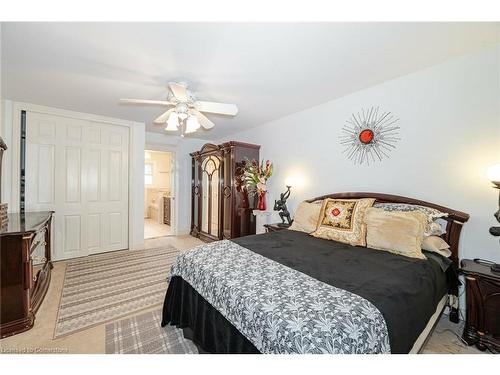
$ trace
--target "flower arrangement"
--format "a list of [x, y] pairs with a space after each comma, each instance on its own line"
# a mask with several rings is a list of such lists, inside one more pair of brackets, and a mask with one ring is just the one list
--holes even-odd
[[251, 161], [247, 161], [244, 172], [244, 178], [243, 180], [246, 187], [249, 192], [258, 192], [256, 193], [266, 192], [267, 190], [266, 181], [272, 176], [273, 170], [273, 165], [268, 159], [264, 164], [264, 161], [261, 162], [260, 167], [258, 163], [255, 159]]
[[266, 183], [268, 179], [272, 176], [273, 170], [273, 165], [268, 159], [266, 162], [262, 161], [260, 166], [256, 160], [251, 161], [247, 160], [244, 171], [243, 176], [243, 181], [245, 186], [249, 192], [257, 192], [259, 197], [258, 210], [266, 210], [265, 195], [267, 188]]

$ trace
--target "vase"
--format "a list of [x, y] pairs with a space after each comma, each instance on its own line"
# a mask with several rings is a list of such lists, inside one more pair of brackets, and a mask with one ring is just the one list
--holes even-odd
[[248, 194], [248, 192], [246, 188], [242, 188], [241, 191], [242, 200], [241, 207], [244, 208], [249, 208], [250, 206]]
[[258, 199], [259, 197], [258, 204], [258, 210], [265, 211], [266, 211], [266, 191], [262, 191], [258, 193]]

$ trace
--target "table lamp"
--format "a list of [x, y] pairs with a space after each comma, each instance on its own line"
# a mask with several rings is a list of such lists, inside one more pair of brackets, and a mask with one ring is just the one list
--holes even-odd
[[[500, 224], [500, 164], [496, 164], [488, 168], [487, 173], [488, 177], [493, 184], [493, 188], [499, 189], [499, 207], [497, 211], [495, 212], [494, 216]], [[496, 226], [498, 227], [491, 227], [489, 231], [494, 236], [500, 236], [500, 226]]]

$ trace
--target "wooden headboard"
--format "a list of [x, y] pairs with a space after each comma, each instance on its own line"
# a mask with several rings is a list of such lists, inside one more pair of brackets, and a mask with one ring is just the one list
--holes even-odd
[[447, 221], [446, 232], [442, 237], [450, 246], [450, 250], [452, 253], [451, 258], [457, 270], [459, 266], [459, 259], [458, 254], [460, 234], [463, 224], [468, 221], [469, 215], [463, 212], [455, 210], [435, 204], [411, 198], [387, 194], [366, 192], [341, 192], [343, 193], [338, 193], [326, 195], [307, 200], [307, 202], [313, 202], [318, 200], [322, 200], [326, 198], [345, 199], [375, 198], [376, 202], [383, 203], [402, 203], [425, 206], [436, 209], [444, 213], [448, 213], [448, 217], [443, 217], [442, 219]]

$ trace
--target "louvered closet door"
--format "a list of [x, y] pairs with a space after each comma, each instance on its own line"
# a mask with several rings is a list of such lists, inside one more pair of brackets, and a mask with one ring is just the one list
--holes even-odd
[[120, 126], [68, 118], [32, 112], [27, 112], [26, 189], [26, 210], [55, 210], [54, 231], [53, 258], [57, 260], [84, 256], [89, 254], [124, 249], [128, 248], [128, 128]]

